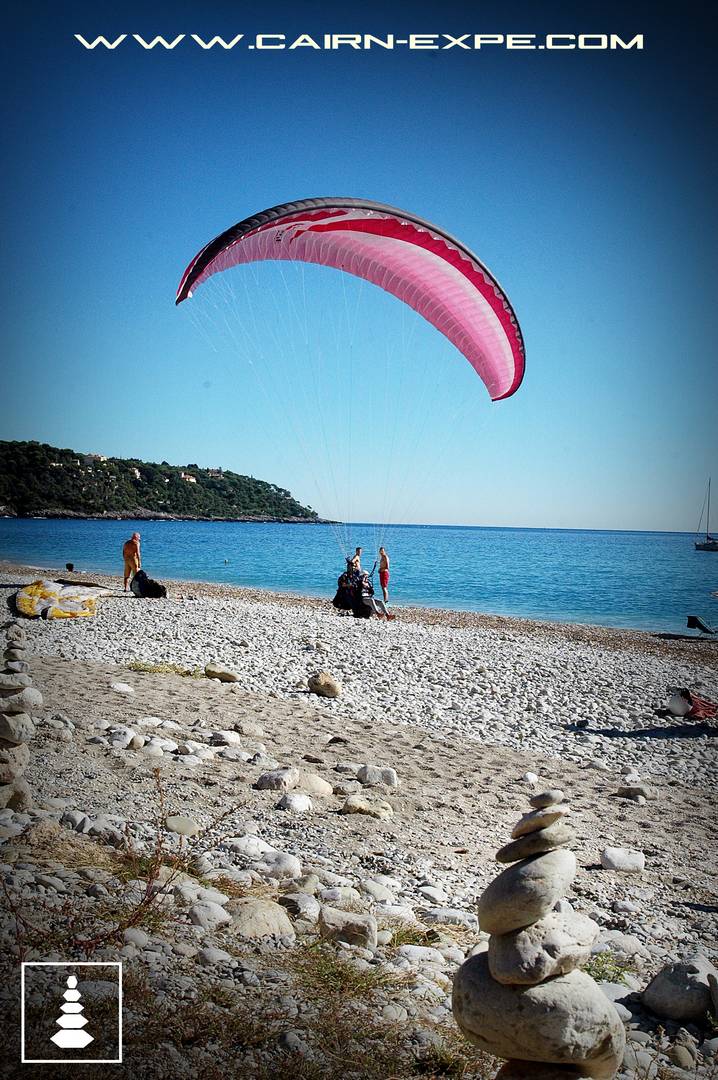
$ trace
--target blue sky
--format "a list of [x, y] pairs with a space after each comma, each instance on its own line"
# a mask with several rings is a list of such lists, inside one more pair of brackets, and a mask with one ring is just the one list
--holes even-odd
[[[420, 522], [610, 528], [694, 529], [708, 473], [718, 478], [716, 331], [716, 169], [709, 44], [700, 4], [685, 4], [674, 21], [651, 13], [649, 5], [461, 4], [371, 5], [343, 14], [329, 4], [268, 5], [260, 16], [246, 4], [65, 4], [28, 4], [5, 26], [9, 159], [3, 178], [6, 205], [2, 438], [36, 439], [83, 450], [183, 463], [219, 464], [281, 483], [323, 512], [367, 519], [386, 514]], [[361, 329], [349, 344], [329, 320], [342, 295], [336, 280], [313, 279], [308, 304], [323, 355], [332, 350], [332, 368], [319, 369], [325, 426], [319, 424], [302, 358], [278, 336], [256, 344], [282, 390], [276, 411], [232, 349], [216, 319], [208, 340], [173, 296], [183, 267], [208, 239], [251, 212], [294, 198], [334, 194], [364, 196], [411, 210], [463, 239], [498, 276], [518, 312], [527, 346], [527, 377], [516, 397], [493, 406], [465, 361], [430, 328], [398, 313], [396, 302], [361, 292]], [[72, 36], [153, 35], [330, 32], [645, 33], [644, 52], [292, 52], [206, 51], [185, 43], [173, 50], [83, 49]], [[257, 281], [257, 311], [271, 323], [271, 303], [289, 307], [271, 270]], [[336, 418], [350, 379], [355, 394], [351, 425]], [[388, 399], [377, 383], [388, 368]], [[398, 496], [387, 511], [386, 486]]]

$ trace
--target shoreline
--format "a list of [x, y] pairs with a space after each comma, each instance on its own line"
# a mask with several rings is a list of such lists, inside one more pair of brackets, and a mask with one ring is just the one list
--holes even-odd
[[[474, 629], [595, 646], [612, 650], [634, 650], [643, 653], [693, 662], [718, 670], [718, 641], [708, 638], [608, 627], [597, 624], [571, 623], [443, 608], [393, 605], [399, 622], [456, 629]], [[173, 578], [162, 580], [170, 592], [170, 599], [208, 598], [222, 600], [236, 599], [241, 601], [307, 609], [342, 618], [331, 606], [331, 599], [226, 583]], [[96, 583], [112, 589], [121, 587], [121, 576], [99, 571], [68, 572], [65, 568], [34, 565], [0, 559], [0, 575], [25, 575], [31, 582], [33, 575], [59, 577], [64, 580], [89, 583], [90, 576]]]

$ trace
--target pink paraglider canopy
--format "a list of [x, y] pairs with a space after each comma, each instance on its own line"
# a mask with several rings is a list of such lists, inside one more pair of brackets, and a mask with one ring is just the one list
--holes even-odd
[[413, 308], [457, 347], [482, 379], [494, 401], [511, 396], [521, 384], [525, 367], [524, 344], [519, 324], [508, 298], [488, 270], [469, 249], [437, 227], [403, 211], [376, 203], [346, 198], [318, 198], [283, 204], [240, 222], [207, 244], [189, 264], [180, 282], [176, 303], [186, 300], [199, 285], [214, 274], [240, 264], [266, 260], [295, 260], [333, 267], [372, 282]]

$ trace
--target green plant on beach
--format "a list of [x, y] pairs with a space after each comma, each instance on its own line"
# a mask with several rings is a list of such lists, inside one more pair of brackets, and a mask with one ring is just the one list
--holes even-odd
[[190, 669], [178, 664], [167, 662], [153, 663], [136, 660], [126, 664], [127, 669], [134, 672], [152, 674], [174, 674], [184, 677], [196, 679], [205, 678], [204, 670], [198, 666]]
[[427, 929], [416, 926], [403, 924], [392, 929], [391, 946], [395, 948], [405, 945], [432, 946], [440, 937], [440, 935], [435, 929]]
[[609, 950], [594, 954], [582, 969], [597, 981], [604, 981], [618, 983], [624, 982], [624, 975], [633, 971], [631, 965], [621, 961]]

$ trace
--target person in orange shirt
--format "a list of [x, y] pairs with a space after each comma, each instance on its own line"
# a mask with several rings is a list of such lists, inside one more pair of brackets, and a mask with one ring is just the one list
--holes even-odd
[[134, 532], [129, 540], [125, 542], [122, 549], [124, 564], [124, 591], [127, 591], [128, 583], [141, 567], [140, 536], [139, 532]]

